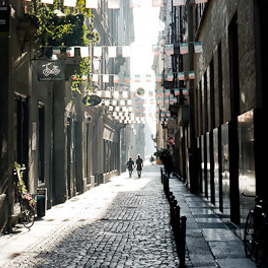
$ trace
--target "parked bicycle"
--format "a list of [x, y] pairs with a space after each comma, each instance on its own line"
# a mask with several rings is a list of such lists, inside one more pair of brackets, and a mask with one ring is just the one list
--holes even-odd
[[[263, 202], [259, 197], [255, 197], [255, 204], [254, 209], [250, 210], [248, 214], [245, 226], [244, 241], [245, 254], [249, 258], [254, 259], [258, 268], [268, 267], [268, 216], [267, 211], [268, 213], [268, 208], [267, 203]], [[244, 194], [243, 195], [248, 197], [252, 197]]]
[[25, 184], [23, 180], [23, 172], [24, 172], [26, 168], [25, 167], [21, 167], [18, 163], [14, 162], [14, 175], [16, 175], [17, 181], [18, 197], [20, 205], [20, 219], [22, 223], [25, 227], [29, 229], [33, 226], [35, 218], [35, 208], [36, 200], [35, 195], [28, 192], [26, 188]]

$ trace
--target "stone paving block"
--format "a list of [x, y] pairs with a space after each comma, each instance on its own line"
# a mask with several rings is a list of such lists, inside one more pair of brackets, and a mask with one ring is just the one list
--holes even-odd
[[[60, 224], [55, 224], [54, 229], [46, 234], [46, 238], [42, 237], [40, 243], [34, 244], [32, 248], [36, 255], [31, 255], [26, 252], [21, 256], [16, 257], [4, 267], [19, 268], [24, 261], [27, 268], [44, 268], [49, 267], [68, 268], [123, 267], [178, 267], [179, 261], [169, 220], [169, 205], [163, 192], [163, 188], [159, 176], [159, 168], [149, 169], [150, 176], [146, 175], [145, 168], [141, 180], [129, 179], [125, 176], [116, 178], [109, 183], [95, 188], [91, 191], [59, 206], [58, 210], [63, 212], [59, 215], [64, 215]], [[51, 215], [42, 222], [53, 222], [58, 223], [57, 215]], [[94, 198], [90, 196], [91, 192]]]

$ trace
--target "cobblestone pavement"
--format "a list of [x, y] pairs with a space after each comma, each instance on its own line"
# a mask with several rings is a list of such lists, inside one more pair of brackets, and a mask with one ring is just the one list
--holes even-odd
[[[42, 225], [55, 221], [59, 223], [51, 226], [50, 230], [36, 238], [33, 242], [17, 254], [13, 252], [12, 259], [1, 267], [39, 268], [66, 267], [70, 268], [121, 267], [179, 267], [179, 260], [169, 222], [169, 205], [164, 195], [158, 166], [146, 166], [140, 179], [135, 174], [133, 178], [127, 178], [127, 174], [114, 178], [110, 182], [95, 188], [82, 195], [73, 198], [51, 210], [52, 212], [42, 220]], [[29, 232], [21, 235], [30, 240], [31, 232], [38, 233], [38, 229]], [[38, 228], [39, 222], [35, 222], [34, 228]]]

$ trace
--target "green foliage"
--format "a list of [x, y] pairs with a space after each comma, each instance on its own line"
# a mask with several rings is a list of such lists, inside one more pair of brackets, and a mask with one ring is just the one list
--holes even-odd
[[87, 77], [87, 90], [91, 90], [90, 89], [89, 77], [91, 68], [90, 58], [84, 58], [80, 61], [79, 68], [79, 69], [75, 71], [75, 74], [72, 82], [71, 89], [74, 92], [81, 94], [80, 88], [79, 88], [82, 83], [83, 83], [84, 79], [84, 77]]
[[165, 159], [168, 155], [169, 157], [170, 153], [168, 149], [158, 149], [160, 150], [156, 150], [158, 151], [154, 153], [155, 156], [160, 158], [160, 159], [162, 162], [164, 158]]
[[[79, 46], [88, 45], [91, 41], [91, 43], [98, 42], [100, 38], [98, 33], [94, 29], [93, 19], [94, 17], [90, 11], [86, 12], [84, 0], [78, 0], [77, 5], [72, 11], [67, 7], [63, 7], [59, 0], [54, 1], [54, 5], [48, 5], [40, 2], [40, 0], [35, 1], [31, 2], [31, 6], [30, 10], [29, 15], [37, 19], [37, 27], [36, 36], [40, 47], [47, 46], [70, 46], [81, 45]], [[86, 20], [89, 23], [85, 23]]]
[[36, 199], [33, 195], [29, 193], [26, 187], [25, 183], [23, 179], [23, 174], [21, 165], [16, 162], [14, 162], [14, 167], [16, 171], [16, 174], [18, 179], [16, 184], [18, 191], [18, 192], [24, 200], [25, 200], [31, 205], [35, 205], [36, 201]]
[[26, 193], [28, 192], [26, 188], [26, 186], [23, 179], [23, 174], [21, 165], [16, 162], [14, 162], [14, 168], [15, 168], [18, 180], [17, 183], [18, 190], [20, 194]]

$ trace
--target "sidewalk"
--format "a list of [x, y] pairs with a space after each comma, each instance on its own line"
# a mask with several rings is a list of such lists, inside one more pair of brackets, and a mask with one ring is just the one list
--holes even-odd
[[255, 263], [249, 259], [245, 257], [243, 242], [235, 235], [205, 203], [199, 196], [188, 193], [186, 188], [180, 180], [173, 176], [170, 180], [170, 190], [174, 195], [181, 209], [181, 216], [187, 216], [186, 231], [186, 242], [187, 246], [186, 267], [195, 267], [210, 268], [214, 267], [227, 268], [256, 268]]
[[[99, 267], [120, 268], [140, 268], [144, 267], [159, 268], [179, 267], [179, 261], [170, 224], [169, 205], [163, 190], [160, 178], [160, 166], [148, 166], [144, 168], [141, 179], [137, 178], [136, 172], [131, 180], [126, 173], [112, 179], [109, 183], [103, 184], [46, 211], [46, 216], [36, 222], [30, 231], [22, 227], [17, 229], [17, 233], [0, 236], [0, 268], [22, 268], [95, 268]], [[187, 216], [187, 231], [186, 240], [187, 246], [186, 267], [210, 268], [214, 267], [227, 268], [256, 268], [255, 264], [245, 256], [242, 242], [199, 197], [188, 193], [184, 185], [174, 176], [170, 181], [170, 189], [173, 193], [181, 208], [181, 216]]]
[[178, 267], [179, 261], [169, 221], [169, 205], [164, 194], [160, 178], [159, 166], [146, 166], [139, 180], [136, 171], [131, 179], [126, 172], [122, 176], [114, 177], [109, 183], [103, 184], [50, 209], [46, 212], [46, 216], [34, 224], [30, 231], [24, 228], [19, 228], [15, 234], [0, 236], [0, 267], [21, 268], [88, 268], [107, 267], [112, 268], [171, 267]]

